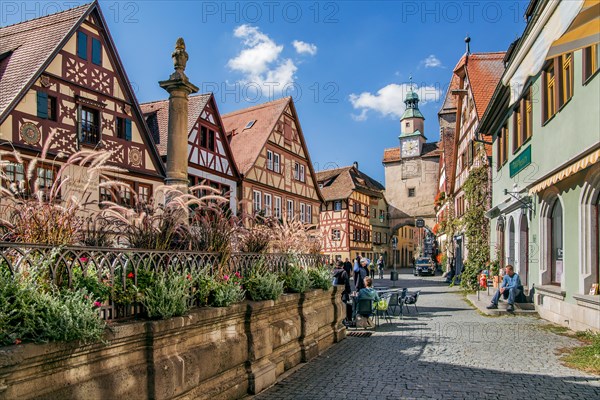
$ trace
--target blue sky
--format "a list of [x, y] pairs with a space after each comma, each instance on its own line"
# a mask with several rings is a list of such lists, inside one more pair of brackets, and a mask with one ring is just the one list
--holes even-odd
[[[172, 70], [171, 52], [177, 37], [184, 37], [190, 57], [186, 72], [191, 81], [205, 91], [214, 91], [222, 114], [288, 94], [293, 95], [315, 169], [319, 170], [359, 162], [361, 170], [384, 184], [384, 173], [381, 161], [384, 148], [398, 146], [399, 117], [405, 109], [402, 101], [411, 74], [423, 101], [420, 108], [426, 118], [425, 133], [430, 142], [439, 140], [437, 114], [454, 66], [465, 51], [464, 37], [470, 34], [472, 52], [504, 51], [522, 32], [525, 25], [523, 15], [529, 0], [475, 1], [275, 1], [258, 2], [186, 1], [123, 1], [101, 0], [100, 4], [123, 63], [140, 102], [166, 98], [167, 94], [156, 83], [166, 79]], [[44, 2], [2, 1], [0, 23], [5, 25], [74, 6], [75, 2], [48, 1]]]

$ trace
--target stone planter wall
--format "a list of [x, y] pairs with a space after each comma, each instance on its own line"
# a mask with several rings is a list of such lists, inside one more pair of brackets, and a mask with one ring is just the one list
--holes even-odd
[[283, 295], [278, 301], [246, 302], [226, 308], [203, 308], [194, 310], [189, 316], [162, 321], [136, 322], [114, 325], [106, 337], [109, 343], [83, 346], [53, 343], [40, 345], [29, 344], [0, 348], [0, 399], [46, 399], [69, 398], [92, 399], [122, 398], [127, 400], [140, 399], [222, 399], [239, 398], [248, 393], [258, 393], [274, 383], [279, 375], [302, 362], [308, 361], [333, 344], [345, 337], [345, 329], [341, 323], [344, 316], [343, 304], [340, 299], [340, 287], [328, 291], [316, 290], [301, 294]]

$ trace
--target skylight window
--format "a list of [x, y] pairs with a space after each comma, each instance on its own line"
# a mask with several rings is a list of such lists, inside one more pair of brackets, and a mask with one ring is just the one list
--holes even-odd
[[244, 129], [248, 129], [253, 128], [251, 127], [255, 124], [256, 120], [252, 120], [248, 122]]

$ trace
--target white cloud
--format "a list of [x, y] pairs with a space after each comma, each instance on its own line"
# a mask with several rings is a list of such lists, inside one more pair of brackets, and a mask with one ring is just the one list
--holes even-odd
[[242, 40], [244, 47], [237, 56], [229, 60], [227, 64], [230, 69], [244, 74], [244, 83], [256, 83], [262, 86], [266, 83], [271, 84], [276, 83], [280, 89], [294, 81], [294, 75], [297, 70], [297, 68], [291, 59], [282, 59], [280, 56], [285, 46], [279, 45], [267, 35], [263, 33], [256, 27], [244, 24], [238, 27], [234, 31], [234, 36]]
[[[400, 118], [405, 110], [404, 100], [410, 88], [410, 84], [390, 84], [375, 92], [377, 93], [364, 92], [360, 94], [350, 94], [349, 99], [354, 109], [361, 112], [358, 114], [353, 114], [352, 118], [357, 121], [365, 121], [368, 117], [369, 111], [374, 111], [384, 116]], [[420, 101], [418, 105], [422, 106], [430, 102], [438, 102], [443, 93], [440, 87], [432, 86], [422, 86], [414, 89], [419, 96]]]
[[317, 46], [313, 44], [307, 43], [302, 41], [294, 40], [292, 43], [298, 54], [308, 54], [313, 56], [316, 55], [317, 51]]
[[432, 54], [422, 61], [422, 64], [424, 64], [426, 68], [439, 68], [443, 67], [441, 62], [436, 56]]

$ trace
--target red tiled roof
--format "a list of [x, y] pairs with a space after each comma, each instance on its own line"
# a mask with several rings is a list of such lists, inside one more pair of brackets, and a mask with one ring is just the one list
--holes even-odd
[[[159, 138], [159, 143], [155, 145], [158, 149], [161, 156], [165, 156], [167, 153], [168, 131], [169, 103], [169, 99], [144, 103], [140, 104], [141, 110], [146, 117], [154, 113], [156, 114], [157, 124], [154, 128], [158, 129], [158, 132], [153, 132], [154, 136]], [[211, 97], [211, 93], [189, 96], [188, 111], [188, 133], [190, 132], [199, 116], [204, 109]], [[152, 131], [153, 128], [149, 123], [149, 127]]]
[[394, 148], [389, 148], [384, 150], [383, 163], [389, 162], [395, 162], [400, 160], [400, 150], [399, 146]]
[[325, 201], [329, 201], [349, 198], [354, 190], [363, 190], [371, 192], [379, 192], [383, 196], [383, 192], [386, 188], [375, 180], [352, 166], [344, 167], [317, 172], [316, 177], [319, 184], [323, 184], [321, 191]]
[[[272, 101], [255, 106], [233, 112], [222, 116], [225, 131], [228, 137], [231, 137], [230, 146], [237, 166], [240, 173], [245, 174], [252, 168], [281, 115], [290, 102], [292, 97], [287, 97]], [[244, 129], [251, 120], [257, 121], [250, 128]]]
[[46, 63], [50, 61], [50, 57], [69, 36], [79, 23], [96, 3], [90, 3], [58, 13], [0, 28], [0, 55], [7, 55], [0, 67], [0, 121], [4, 120], [8, 112], [9, 107], [29, 85], [32, 80], [37, 77]]
[[478, 118], [481, 119], [505, 70], [503, 59], [506, 52], [496, 52], [494, 53], [482, 53], [470, 55], [466, 67], [467, 74], [474, 100]]
[[[421, 153], [421, 157], [439, 157], [441, 153], [439, 146], [439, 142], [434, 142], [432, 143], [424, 143], [422, 149]], [[401, 156], [400, 147], [395, 147], [393, 148], [384, 149], [383, 163], [397, 162], [401, 160]]]
[[456, 101], [456, 96], [451, 93], [453, 89], [458, 89], [460, 82], [460, 78], [456, 74], [452, 74], [451, 81], [445, 96], [444, 101], [441, 108], [439, 112], [441, 113], [448, 112], [455, 112], [457, 106]]

